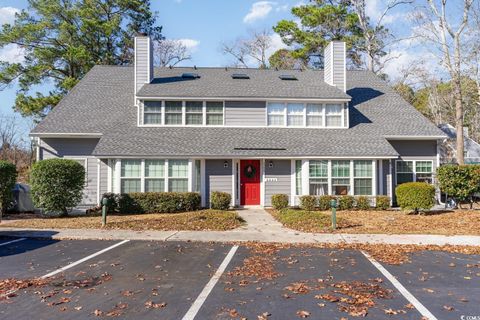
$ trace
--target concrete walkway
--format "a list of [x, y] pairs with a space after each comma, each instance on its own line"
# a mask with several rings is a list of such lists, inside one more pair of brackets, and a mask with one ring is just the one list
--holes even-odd
[[311, 244], [326, 243], [369, 243], [443, 245], [467, 245], [480, 246], [480, 236], [454, 236], [432, 235], [398, 235], [376, 234], [352, 234], [336, 233], [324, 234], [306, 233], [293, 230], [284, 227], [269, 214], [260, 208], [238, 209], [239, 215], [248, 223], [244, 226], [230, 231], [140, 231], [118, 230], [88, 229], [50, 229], [46, 230], [4, 227], [0, 229], [0, 236], [64, 239], [90, 239], [121, 240], [125, 239], [138, 240], [181, 241], [230, 242], [241, 242], [250, 241]]

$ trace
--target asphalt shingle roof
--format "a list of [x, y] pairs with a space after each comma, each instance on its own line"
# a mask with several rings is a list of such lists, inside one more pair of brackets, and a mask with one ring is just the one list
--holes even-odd
[[[347, 71], [347, 95], [337, 89], [323, 83], [323, 71], [295, 71], [299, 81], [283, 81], [297, 88], [285, 92], [283, 97], [313, 98], [314, 91], [329, 92], [337, 97], [352, 98], [350, 109], [350, 129], [254, 128], [210, 127], [137, 127], [137, 109], [134, 105], [133, 67], [95, 66], [82, 80], [32, 132], [36, 134], [45, 133], [103, 133], [94, 151], [95, 156], [222, 156], [226, 157], [243, 156], [346, 156], [394, 156], [398, 155], [385, 136], [441, 136], [445, 134], [399, 96], [383, 81], [368, 71]], [[212, 97], [220, 94], [217, 88], [201, 90], [201, 81], [210, 79], [209, 75], [226, 74], [222, 81], [214, 80], [215, 84], [225, 80], [225, 87], [232, 94], [243, 95], [235, 97], [269, 96], [274, 90], [272, 83], [279, 82], [278, 75], [292, 72], [250, 69], [230, 70], [210, 68], [183, 68], [173, 69], [164, 68], [155, 70], [156, 77], [167, 77], [174, 73], [180, 75], [184, 72], [197, 72], [203, 77], [197, 80], [170, 82], [164, 87], [159, 80], [142, 88], [139, 94], [161, 96], [186, 96]], [[233, 80], [230, 75], [235, 72], [251, 74], [251, 80]], [[230, 87], [249, 81], [242, 90]], [[185, 92], [173, 87], [186, 85]], [[328, 98], [318, 94], [317, 98]]]

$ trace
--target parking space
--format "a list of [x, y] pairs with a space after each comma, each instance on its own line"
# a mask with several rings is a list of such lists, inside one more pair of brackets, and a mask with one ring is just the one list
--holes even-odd
[[411, 262], [406, 264], [395, 266], [386, 266], [391, 273], [428, 309], [439, 319], [452, 320], [462, 319], [461, 316], [475, 316], [480, 317], [480, 255], [469, 255], [455, 254], [443, 252], [426, 251], [412, 254], [410, 258]]
[[[9, 299], [0, 299], [0, 318], [75, 319], [110, 317], [129, 319], [249, 319], [350, 319], [364, 316], [368, 319], [422, 319], [422, 314], [415, 309], [405, 297], [362, 253], [357, 251], [294, 247], [278, 247], [271, 245], [241, 245], [233, 255], [232, 245], [184, 242], [159, 242], [133, 241], [121, 243], [117, 241], [61, 241], [28, 239], [1, 246], [7, 239], [0, 239], [0, 277], [22, 279], [42, 276], [60, 267], [73, 266], [56, 275], [44, 286], [22, 289]], [[426, 252], [412, 255], [410, 263], [398, 266], [385, 266], [417, 299], [439, 319], [460, 319], [460, 315], [474, 315], [479, 303], [479, 257], [435, 252]], [[226, 267], [222, 274], [217, 271], [221, 265]], [[104, 248], [112, 248], [92, 257]]]

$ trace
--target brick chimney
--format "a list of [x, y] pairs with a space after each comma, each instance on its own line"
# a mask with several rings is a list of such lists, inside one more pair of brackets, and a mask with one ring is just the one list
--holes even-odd
[[135, 85], [135, 93], [138, 93], [142, 86], [146, 83], [150, 83], [153, 78], [153, 45], [151, 40], [149, 36], [143, 35], [137, 35], [134, 40], [134, 63]]
[[324, 51], [324, 81], [331, 86], [335, 86], [346, 93], [346, 46], [345, 42], [339, 41], [332, 41], [327, 46]]

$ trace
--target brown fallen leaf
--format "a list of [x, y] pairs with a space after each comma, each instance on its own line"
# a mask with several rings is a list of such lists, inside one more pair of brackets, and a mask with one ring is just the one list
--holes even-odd
[[155, 303], [152, 301], [148, 301], [146, 302], [145, 303], [145, 307], [148, 308], [153, 308], [155, 309], [162, 308], [166, 307], [167, 304], [165, 302], [159, 303]]
[[300, 310], [295, 314], [301, 318], [306, 318], [310, 316], [310, 312], [304, 310]]
[[443, 308], [447, 311], [454, 311], [455, 310], [453, 306], [444, 305]]
[[390, 308], [388, 309], [384, 309], [385, 314], [393, 315], [397, 315], [398, 313], [398, 312]]
[[414, 309], [415, 308], [413, 304], [410, 303], [408, 304], [403, 307], [410, 309]]
[[268, 320], [266, 319], [272, 315], [268, 312], [265, 312], [263, 313], [262, 314], [257, 316], [257, 319], [260, 320]]
[[103, 311], [99, 310], [100, 309], [95, 309], [93, 313], [94, 313], [94, 315], [98, 317], [98, 316], [102, 316], [103, 315]]

